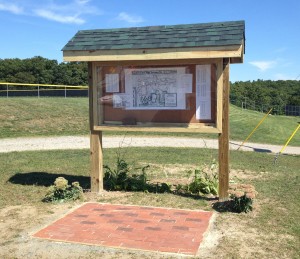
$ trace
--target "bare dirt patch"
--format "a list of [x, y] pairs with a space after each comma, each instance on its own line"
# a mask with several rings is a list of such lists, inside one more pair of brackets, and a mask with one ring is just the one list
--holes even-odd
[[262, 171], [260, 172], [256, 172], [249, 170], [239, 170], [231, 169], [230, 172], [230, 179], [234, 181], [243, 181], [259, 179], [263, 178], [268, 177], [270, 173]]

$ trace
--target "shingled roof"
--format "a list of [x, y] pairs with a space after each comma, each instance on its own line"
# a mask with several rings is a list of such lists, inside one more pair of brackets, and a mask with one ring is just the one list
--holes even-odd
[[65, 46], [62, 50], [64, 53], [81, 51], [82, 52], [117, 50], [163, 49], [209, 47], [234, 46], [244, 46], [245, 36], [245, 21], [230, 21], [228, 22], [202, 23], [196, 24], [190, 24], [159, 26], [137, 27], [130, 28], [108, 29], [84, 30], [78, 31], [75, 35]]

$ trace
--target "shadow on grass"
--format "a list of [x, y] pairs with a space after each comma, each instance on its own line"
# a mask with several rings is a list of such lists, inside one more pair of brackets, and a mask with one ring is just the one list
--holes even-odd
[[185, 197], [186, 198], [190, 198], [196, 200], [215, 201], [219, 200], [218, 199], [217, 197], [208, 197], [204, 195], [200, 195], [189, 193], [173, 192], [171, 193], [177, 196]]
[[68, 180], [69, 184], [73, 182], [79, 182], [83, 189], [90, 189], [90, 177], [84, 176], [80, 176], [65, 174], [57, 174], [45, 172], [30, 172], [26, 173], [17, 173], [7, 180], [11, 183], [23, 185], [30, 185], [43, 186], [48, 187], [52, 185], [57, 177], [63, 177]]
[[[272, 150], [268, 149], [258, 148], [256, 148], [252, 146], [247, 145], [243, 145], [243, 147], [245, 147], [251, 149], [255, 152], [262, 153], [272, 153]], [[231, 145], [238, 146], [239, 149], [240, 145], [232, 142], [229, 142]]]

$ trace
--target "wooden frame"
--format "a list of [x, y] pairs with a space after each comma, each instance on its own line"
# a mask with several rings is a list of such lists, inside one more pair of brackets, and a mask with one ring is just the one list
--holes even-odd
[[[93, 122], [94, 120], [93, 129], [95, 131], [129, 131], [162, 132], [189, 132], [193, 133], [197, 132], [202, 133], [222, 133], [222, 107], [221, 103], [222, 97], [222, 88], [223, 84], [222, 79], [222, 71], [223, 64], [222, 59], [197, 59], [192, 61], [187, 59], [183, 60], [148, 61], [136, 61], [132, 62], [128, 61], [116, 62], [88, 62], [93, 67], [91, 68], [94, 88], [98, 89], [93, 92], [93, 98], [95, 107], [93, 109]], [[215, 87], [214, 91], [214, 98], [217, 98], [214, 105], [215, 107], [211, 109], [213, 113], [212, 117], [214, 121], [204, 121], [195, 123], [165, 123], [159, 122], [137, 123], [137, 125], [122, 125], [116, 122], [109, 125], [105, 122], [103, 108], [100, 104], [96, 109], [97, 99], [101, 98], [103, 92], [101, 88], [103, 78], [97, 69], [105, 67], [123, 66], [126, 67], [130, 65], [136, 67], [145, 67], [159, 65], [159, 67], [166, 66], [191, 66], [209, 64], [214, 66], [215, 75], [213, 77]], [[103, 118], [100, 123], [99, 118]]]

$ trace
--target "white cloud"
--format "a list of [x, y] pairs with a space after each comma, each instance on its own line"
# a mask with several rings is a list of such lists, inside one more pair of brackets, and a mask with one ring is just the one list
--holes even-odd
[[23, 12], [23, 8], [15, 4], [7, 3], [0, 3], [0, 10], [5, 11], [12, 12], [10, 13], [17, 14], [22, 14]]
[[256, 67], [263, 72], [269, 69], [274, 67], [277, 63], [276, 61], [253, 61], [248, 63]]
[[90, 0], [73, 0], [65, 4], [56, 4], [54, 0], [48, 5], [41, 8], [36, 8], [34, 11], [35, 15], [54, 21], [62, 23], [75, 24], [83, 24], [87, 21], [83, 17], [87, 14], [99, 15], [103, 13], [96, 7], [89, 4]]
[[135, 24], [143, 22], [145, 20], [140, 16], [134, 16], [129, 14], [125, 12], [121, 12], [121, 14], [120, 12], [117, 18], [119, 20], [124, 21], [131, 24]]
[[10, 12], [14, 14], [20, 14], [30, 16], [37, 16], [49, 20], [61, 23], [70, 24], [76, 24], [80, 25], [86, 22], [86, 15], [100, 15], [103, 13], [97, 7], [90, 4], [90, 0], [71, 0], [65, 1], [62, 5], [62, 1], [56, 0], [38, 1], [28, 0], [23, 2], [21, 7], [16, 0], [11, 0], [8, 4], [8, 1], [4, 1], [0, 0], [0, 11], [6, 11]]
[[74, 24], [81, 24], [85, 23], [85, 20], [81, 18], [76, 15], [72, 16], [55, 13], [52, 11], [50, 11], [42, 9], [39, 9], [34, 11], [37, 16], [45, 18], [49, 20], [50, 20], [63, 23]]

